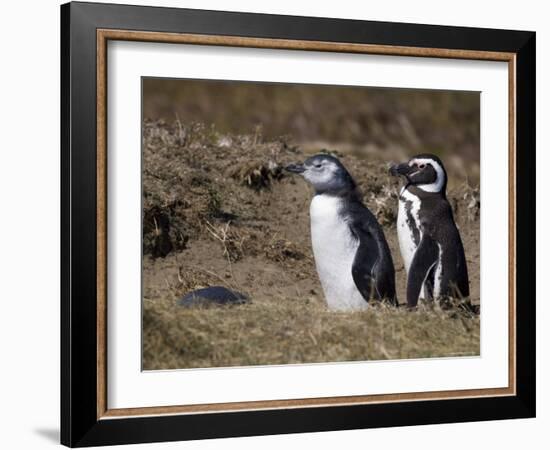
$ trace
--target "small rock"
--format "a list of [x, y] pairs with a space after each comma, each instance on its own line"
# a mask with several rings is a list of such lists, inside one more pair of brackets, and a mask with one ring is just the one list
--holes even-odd
[[221, 286], [212, 286], [189, 292], [178, 301], [179, 305], [184, 307], [209, 306], [215, 306], [236, 305], [246, 303], [249, 301], [249, 297], [246, 295]]

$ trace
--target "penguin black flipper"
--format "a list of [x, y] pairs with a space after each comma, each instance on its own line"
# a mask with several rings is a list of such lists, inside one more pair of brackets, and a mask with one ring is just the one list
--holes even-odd
[[352, 277], [358, 290], [365, 299], [388, 300], [394, 305], [398, 305], [395, 289], [395, 272], [389, 247], [382, 230], [376, 219], [368, 209], [361, 207], [356, 209], [355, 219], [349, 223], [352, 234], [358, 239], [359, 243], [352, 266]]
[[[428, 234], [424, 234], [414, 255], [409, 271], [407, 283], [407, 303], [409, 307], [416, 307], [422, 287], [426, 281], [433, 277], [433, 272], [437, 264], [439, 256], [439, 249], [437, 244], [433, 238]], [[431, 286], [427, 286], [430, 290]]]
[[360, 244], [356, 252], [352, 267], [352, 276], [355, 284], [360, 293], [367, 301], [372, 298], [379, 299], [382, 297], [378, 289], [376, 279], [376, 266], [379, 259], [378, 253], [372, 250], [376, 244], [374, 239], [370, 233], [364, 233], [360, 240]]

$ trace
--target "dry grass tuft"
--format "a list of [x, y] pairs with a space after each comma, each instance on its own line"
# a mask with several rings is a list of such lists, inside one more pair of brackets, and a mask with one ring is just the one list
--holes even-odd
[[239, 182], [257, 191], [270, 188], [273, 182], [273, 181], [280, 180], [283, 176], [283, 168], [277, 163], [273, 161], [247, 161], [231, 169], [230, 176]]
[[230, 221], [220, 226], [215, 226], [206, 220], [207, 229], [211, 236], [220, 243], [223, 249], [223, 256], [227, 258], [231, 262], [235, 262], [241, 259], [244, 255], [244, 245], [245, 237], [238, 232], [230, 228]]
[[145, 369], [164, 369], [306, 363], [370, 360], [405, 359], [431, 357], [479, 355], [479, 318], [468, 314], [459, 309], [443, 310], [437, 307], [422, 307], [413, 313], [403, 308], [396, 309], [378, 303], [367, 311], [350, 313], [330, 312], [320, 301], [310, 298], [279, 298], [270, 301], [260, 300], [249, 304], [229, 307], [186, 309], [178, 307], [170, 300], [144, 301], [144, 345], [143, 360]]

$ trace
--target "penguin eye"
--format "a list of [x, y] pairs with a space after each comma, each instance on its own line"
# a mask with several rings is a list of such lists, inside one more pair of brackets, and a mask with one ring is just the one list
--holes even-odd
[[320, 163], [315, 163], [314, 166], [316, 168], [321, 168], [322, 166], [322, 164]]
[[424, 163], [420, 164], [418, 167], [421, 169], [424, 169], [426, 166], [426, 164], [422, 164]]

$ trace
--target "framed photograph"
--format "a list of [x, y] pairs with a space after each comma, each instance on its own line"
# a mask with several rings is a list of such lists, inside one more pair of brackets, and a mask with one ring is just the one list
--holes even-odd
[[535, 33], [531, 32], [71, 2], [61, 7], [62, 215], [61, 442], [71, 447], [535, 417]]

